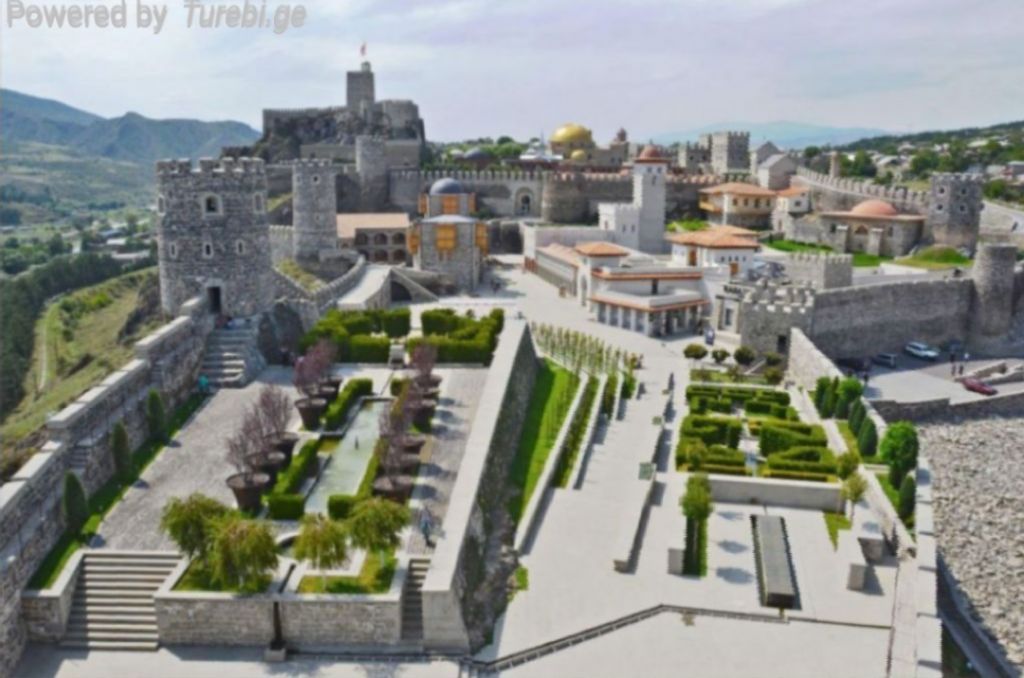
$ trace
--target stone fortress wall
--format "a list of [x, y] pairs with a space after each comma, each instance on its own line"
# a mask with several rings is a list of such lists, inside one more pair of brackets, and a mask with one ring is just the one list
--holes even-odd
[[785, 262], [785, 271], [788, 278], [795, 283], [809, 285], [814, 289], [823, 290], [850, 286], [852, 282], [852, 267], [853, 259], [852, 255], [810, 252], [812, 253], [795, 253], [788, 256]]
[[178, 317], [135, 344], [135, 359], [52, 417], [47, 424], [50, 441], [19, 470], [12, 479], [0, 487], [0, 675], [8, 675], [15, 666], [28, 639], [35, 636], [22, 605], [22, 591], [65, 529], [60, 505], [64, 474], [70, 470], [79, 475], [90, 496], [112, 476], [114, 468], [110, 447], [110, 435], [115, 423], [124, 422], [132, 448], [140, 446], [148, 434], [144, 407], [150, 390], [161, 392], [168, 412], [181, 405], [190, 393], [198, 374], [206, 339], [214, 327], [203, 298], [195, 298], [181, 305]]
[[809, 189], [815, 210], [821, 212], [848, 211], [862, 201], [873, 198], [888, 201], [901, 211], [927, 213], [930, 202], [930, 192], [910, 190], [901, 186], [881, 186], [860, 179], [836, 177], [810, 170], [804, 167], [798, 167], [793, 181]]

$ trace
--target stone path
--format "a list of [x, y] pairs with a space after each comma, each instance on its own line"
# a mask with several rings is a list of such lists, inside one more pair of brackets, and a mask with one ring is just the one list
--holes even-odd
[[[442, 376], [439, 405], [434, 420], [433, 439], [429, 446], [429, 458], [421, 467], [411, 503], [414, 510], [413, 524], [406, 547], [409, 552], [416, 555], [431, 553], [443, 527], [443, 521], [447, 511], [449, 498], [463, 457], [468, 436], [487, 375], [487, 368], [439, 369], [435, 372]], [[428, 512], [432, 526], [431, 545], [427, 545], [419, 526], [420, 515], [424, 509]]]

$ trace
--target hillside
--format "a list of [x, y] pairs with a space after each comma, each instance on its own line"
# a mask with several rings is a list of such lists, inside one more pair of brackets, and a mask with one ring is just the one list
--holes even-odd
[[982, 138], [1007, 136], [1024, 134], [1024, 120], [998, 124], [986, 127], [970, 127], [951, 130], [938, 130], [896, 135], [889, 134], [859, 139], [842, 147], [842, 150], [856, 151], [861, 150], [871, 150], [880, 151], [905, 144], [924, 145], [948, 143], [955, 140], [966, 141]]
[[868, 128], [854, 128], [834, 127], [787, 121], [777, 121], [764, 123], [742, 122], [724, 122], [683, 131], [663, 133], [654, 137], [655, 143], [668, 144], [684, 141], [696, 141], [701, 134], [724, 130], [748, 130], [751, 135], [751, 144], [755, 145], [767, 141], [771, 141], [781, 148], [799, 149], [809, 146], [834, 145], [846, 143], [866, 137], [887, 133], [883, 130]]

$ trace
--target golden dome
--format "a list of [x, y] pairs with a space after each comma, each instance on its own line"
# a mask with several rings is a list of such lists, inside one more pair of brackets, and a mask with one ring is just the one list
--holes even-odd
[[593, 144], [592, 132], [584, 126], [573, 123], [568, 123], [558, 128], [551, 137], [550, 141], [553, 143], [566, 144]]
[[587, 160], [587, 153], [582, 149], [577, 149], [572, 152], [570, 156], [570, 160], [575, 161], [583, 161]]

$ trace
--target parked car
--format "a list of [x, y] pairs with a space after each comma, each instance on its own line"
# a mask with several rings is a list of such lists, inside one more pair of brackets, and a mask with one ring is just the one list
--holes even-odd
[[897, 355], [892, 353], [879, 353], [872, 357], [872, 362], [878, 365], [890, 368], [896, 368], [898, 364]]
[[904, 346], [904, 352], [919, 359], [931, 361], [936, 361], [939, 357], [939, 352], [934, 348], [923, 342], [910, 342]]
[[977, 378], [965, 378], [961, 382], [965, 389], [986, 396], [992, 396], [997, 394], [999, 392], [995, 388]]

